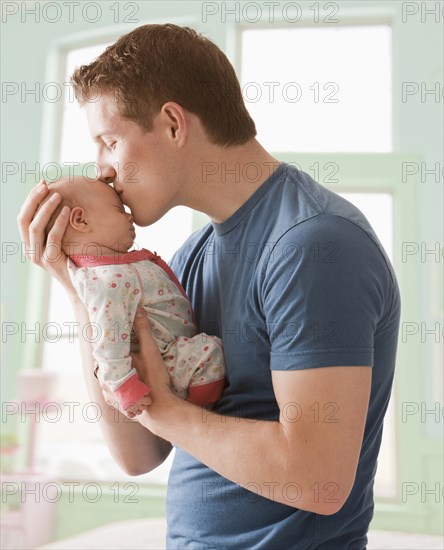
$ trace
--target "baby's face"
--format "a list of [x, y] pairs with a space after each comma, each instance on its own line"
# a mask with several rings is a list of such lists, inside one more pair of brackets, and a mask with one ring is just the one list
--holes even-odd
[[[126, 252], [133, 246], [135, 237], [135, 231], [132, 214], [126, 212], [123, 204], [114, 189], [108, 185], [99, 181], [95, 180], [87, 183], [88, 187], [82, 197], [82, 201], [84, 204], [86, 220], [92, 229], [88, 236], [88, 240], [91, 241], [91, 248], [96, 244], [103, 248], [107, 248], [117, 252]], [[90, 250], [90, 254], [94, 254], [94, 250]]]

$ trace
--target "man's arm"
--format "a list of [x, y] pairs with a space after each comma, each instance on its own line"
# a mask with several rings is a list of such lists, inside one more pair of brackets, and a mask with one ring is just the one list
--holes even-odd
[[161, 437], [173, 443], [228, 479], [248, 489], [278, 502], [307, 511], [328, 515], [336, 512], [343, 506], [353, 486], [363, 437], [371, 386], [371, 367], [356, 366], [315, 368], [296, 371], [273, 371], [273, 386], [280, 410], [279, 423], [219, 415], [180, 400], [171, 393], [162, 370], [160, 353], [154, 360], [155, 343], [150, 333], [148, 322], [145, 317], [136, 317], [136, 328], [141, 346], [139, 365], [139, 376], [143, 365], [147, 367], [151, 388], [152, 405], [138, 417], [139, 422]]

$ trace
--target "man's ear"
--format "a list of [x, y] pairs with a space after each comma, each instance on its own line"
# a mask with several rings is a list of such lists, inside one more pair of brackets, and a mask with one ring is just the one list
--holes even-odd
[[162, 106], [161, 111], [162, 117], [164, 120], [168, 135], [172, 141], [180, 148], [186, 143], [188, 128], [185, 113], [181, 106], [174, 102], [167, 102]]
[[86, 233], [90, 231], [91, 227], [86, 218], [85, 212], [83, 208], [79, 207], [75, 207], [71, 209], [69, 222], [72, 228], [78, 231]]

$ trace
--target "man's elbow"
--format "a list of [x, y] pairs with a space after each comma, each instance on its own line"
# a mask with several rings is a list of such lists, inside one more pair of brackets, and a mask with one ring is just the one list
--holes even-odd
[[170, 453], [165, 451], [157, 454], [154, 456], [148, 456], [143, 459], [140, 457], [135, 456], [134, 458], [126, 456], [124, 457], [115, 457], [116, 461], [125, 474], [134, 477], [142, 475], [150, 472], [162, 464]]
[[342, 509], [350, 494], [355, 481], [355, 476], [345, 475], [339, 478], [331, 473], [325, 475], [324, 471], [324, 475], [320, 475], [317, 479], [322, 480], [307, 484], [305, 491], [300, 491], [300, 499], [289, 504], [290, 505], [308, 512], [329, 516], [336, 514]]
[[148, 466], [145, 464], [120, 464], [120, 468], [122, 469], [125, 474], [130, 476], [135, 477], [145, 474], [153, 470], [158, 465]]
[[341, 503], [320, 503], [313, 512], [320, 515], [330, 516], [333, 515], [337, 513], [341, 510], [345, 503], [345, 501]]
[[135, 477], [148, 473], [153, 470], [161, 464], [164, 460], [163, 458], [158, 460], [152, 460], [148, 462], [123, 462], [119, 462], [120, 467], [127, 475]]
[[330, 516], [335, 514], [339, 512], [345, 504], [346, 500], [333, 499], [327, 502], [313, 502], [313, 499], [307, 499], [303, 501], [298, 503], [292, 503], [291, 506], [295, 508], [303, 510], [307, 512], [314, 513], [319, 515]]

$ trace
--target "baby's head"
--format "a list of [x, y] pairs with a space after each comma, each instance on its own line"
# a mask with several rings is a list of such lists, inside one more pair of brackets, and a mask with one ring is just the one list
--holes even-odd
[[89, 256], [108, 255], [115, 253], [125, 253], [134, 245], [135, 233], [132, 215], [126, 212], [118, 195], [112, 187], [98, 180], [81, 177], [63, 178], [48, 184], [49, 192], [42, 205], [56, 192], [60, 194], [62, 198], [61, 202], [52, 216], [46, 228], [45, 235], [46, 238], [63, 206], [70, 206], [69, 222], [62, 243], [62, 248], [68, 254], [88, 254]]

